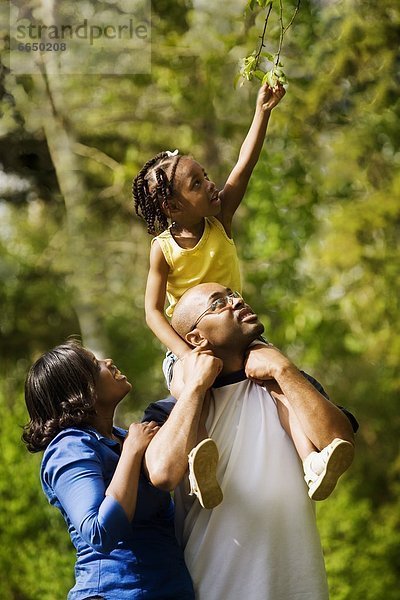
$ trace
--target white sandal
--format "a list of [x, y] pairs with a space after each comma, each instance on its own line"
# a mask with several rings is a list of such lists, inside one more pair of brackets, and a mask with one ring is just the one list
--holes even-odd
[[[349, 442], [336, 437], [333, 441], [319, 452], [313, 452], [307, 456], [303, 463], [303, 466], [305, 474], [304, 478], [309, 488], [308, 494], [311, 499], [317, 501], [326, 499], [333, 491], [339, 478], [349, 467], [354, 457], [354, 446]], [[315, 473], [317, 472], [310, 466], [315, 454], [319, 454], [317, 460], [321, 462], [322, 466], [320, 473]]]
[[221, 503], [223, 498], [223, 494], [216, 478], [216, 472], [219, 456], [218, 450], [214, 441], [210, 438], [206, 438], [191, 450], [188, 456], [189, 468], [190, 495], [196, 495], [202, 507], [208, 509], [212, 509]]

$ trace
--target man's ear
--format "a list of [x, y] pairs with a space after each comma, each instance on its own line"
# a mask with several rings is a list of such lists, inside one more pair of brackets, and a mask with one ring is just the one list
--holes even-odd
[[209, 343], [207, 339], [203, 336], [197, 328], [193, 330], [186, 334], [185, 339], [189, 345], [193, 347], [193, 348], [198, 347], [198, 348], [207, 349], [209, 345]]

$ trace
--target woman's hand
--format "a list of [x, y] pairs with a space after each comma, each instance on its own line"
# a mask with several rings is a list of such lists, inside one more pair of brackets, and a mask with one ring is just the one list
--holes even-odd
[[137, 423], [132, 423], [129, 428], [127, 437], [125, 438], [124, 445], [129, 444], [129, 450], [143, 455], [148, 445], [160, 428], [154, 420], [149, 422]]

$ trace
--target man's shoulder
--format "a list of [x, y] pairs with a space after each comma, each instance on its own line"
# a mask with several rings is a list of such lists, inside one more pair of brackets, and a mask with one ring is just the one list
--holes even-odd
[[[249, 393], [255, 393], [255, 390], [261, 387], [256, 383], [247, 379], [244, 369], [218, 378], [212, 388], [221, 388], [219, 393], [224, 392], [224, 389], [229, 390], [229, 385], [234, 384], [238, 384], [240, 383], [245, 386]], [[316, 390], [328, 400], [330, 400], [329, 396], [319, 381], [301, 369], [302, 375], [314, 386]], [[339, 405], [336, 406], [347, 416], [352, 426], [354, 432], [358, 431], [359, 426], [358, 422], [354, 415], [347, 409]]]
[[166, 398], [152, 403], [145, 409], [143, 419], [142, 417], [142, 422], [147, 421], [145, 422], [153, 421], [162, 424], [167, 420], [177, 400], [171, 395]]

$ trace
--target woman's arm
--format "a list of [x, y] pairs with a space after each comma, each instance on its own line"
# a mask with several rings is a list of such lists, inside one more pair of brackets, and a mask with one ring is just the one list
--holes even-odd
[[[41, 474], [44, 487], [51, 503], [59, 502], [64, 512], [75, 529], [84, 541], [98, 552], [106, 553], [112, 551], [121, 540], [125, 540], [130, 529], [130, 521], [135, 509], [140, 468], [145, 448], [158, 428], [148, 427], [149, 432], [145, 441], [141, 438], [136, 445], [133, 441], [133, 436], [123, 452], [124, 455], [120, 469], [116, 469], [107, 490], [104, 478], [104, 466], [100, 450], [100, 443], [95, 435], [83, 430], [64, 431], [58, 438], [56, 443], [50, 445], [43, 458]], [[134, 488], [126, 496], [122, 490], [130, 485]], [[129, 482], [127, 476], [132, 478]]]
[[166, 293], [166, 289], [169, 267], [166, 261], [160, 246], [157, 241], [154, 241], [151, 247], [150, 256], [150, 265], [145, 294], [145, 306], [146, 320], [147, 324], [159, 340], [177, 356], [181, 357], [191, 349], [173, 329], [164, 315], [164, 310]]
[[148, 445], [160, 427], [153, 421], [149, 423], [131, 423], [128, 434], [123, 444], [122, 452], [113, 477], [108, 487], [105, 492], [105, 496], [112, 496], [121, 505], [130, 521], [133, 519], [136, 507], [139, 477], [144, 453]]
[[253, 170], [258, 161], [266, 134], [267, 127], [272, 109], [278, 104], [285, 94], [285, 90], [282, 85], [278, 84], [276, 88], [272, 89], [267, 85], [261, 86], [257, 99], [256, 107], [253, 119], [250, 128], [244, 141], [241, 147], [237, 163], [230, 174], [224, 187], [220, 194], [222, 203], [221, 208], [221, 213], [219, 217], [225, 229], [228, 236], [231, 237], [231, 225], [233, 216], [237, 209], [244, 195]]

